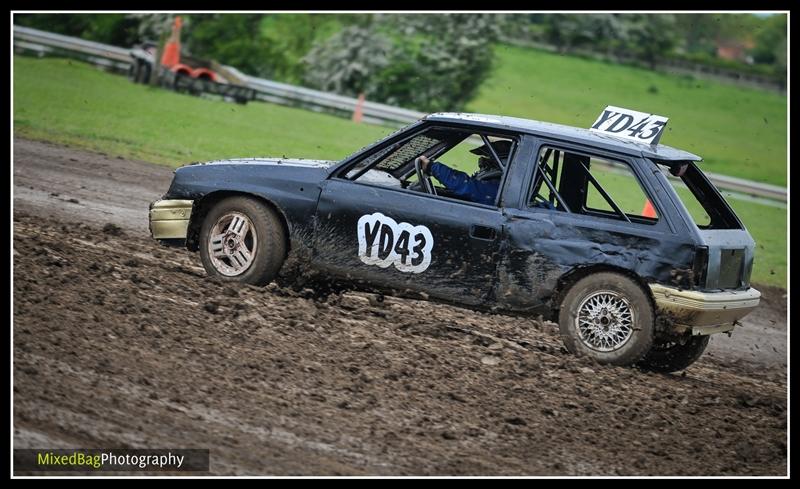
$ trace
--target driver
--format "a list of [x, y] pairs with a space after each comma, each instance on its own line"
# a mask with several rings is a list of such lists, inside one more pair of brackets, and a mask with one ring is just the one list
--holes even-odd
[[[491, 155], [489, 148], [485, 144], [469, 152], [480, 156], [478, 162], [479, 170], [472, 176], [460, 171], [452, 169], [442, 163], [432, 162], [425, 155], [420, 156], [420, 161], [423, 171], [433, 176], [456, 196], [464, 198], [473, 202], [494, 205], [499, 188], [502, 170]], [[511, 141], [502, 140], [491, 143], [492, 147], [504, 164], [507, 162], [511, 147]]]

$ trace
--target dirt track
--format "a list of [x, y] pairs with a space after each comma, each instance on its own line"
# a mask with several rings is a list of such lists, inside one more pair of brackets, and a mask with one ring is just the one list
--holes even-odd
[[730, 337], [715, 337], [707, 355], [681, 375], [659, 375], [631, 369], [598, 366], [563, 352], [555, 325], [394, 298], [379, 304], [364, 294], [343, 294], [323, 303], [277, 288], [232, 287], [207, 279], [194, 253], [160, 247], [147, 237], [146, 205], [166, 190], [172, 174], [169, 169], [36, 142], [14, 140], [14, 447], [210, 448], [213, 474], [363, 474], [590, 475], [638, 474], [691, 475], [786, 475], [786, 309], [781, 290], [766, 289], [767, 302]]

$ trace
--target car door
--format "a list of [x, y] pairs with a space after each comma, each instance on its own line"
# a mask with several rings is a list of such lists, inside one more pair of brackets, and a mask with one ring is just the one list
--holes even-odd
[[396, 291], [420, 292], [449, 301], [474, 305], [486, 302], [494, 285], [503, 217], [497, 207], [441, 197], [405, 189], [384, 187], [333, 176], [324, 183], [317, 208], [313, 264], [316, 271], [365, 286]]

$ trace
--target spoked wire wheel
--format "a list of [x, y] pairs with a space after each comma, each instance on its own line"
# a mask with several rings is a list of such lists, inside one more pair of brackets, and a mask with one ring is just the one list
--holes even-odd
[[578, 313], [575, 319], [575, 327], [579, 334], [580, 339], [586, 347], [599, 352], [612, 352], [622, 347], [632, 336], [636, 319], [634, 310], [624, 296], [616, 292], [608, 290], [602, 290], [588, 296], [578, 305]]
[[632, 278], [617, 272], [601, 271], [584, 276], [574, 283], [561, 301], [559, 315], [559, 329], [565, 345], [570, 352], [587, 356], [600, 363], [618, 365], [631, 365], [641, 360], [652, 347], [655, 334], [655, 315], [651, 300], [645, 289]]
[[208, 241], [209, 256], [214, 267], [220, 274], [230, 277], [238, 276], [246, 272], [254, 261], [258, 244], [254, 224], [246, 215], [238, 212], [227, 212], [217, 220], [209, 234]]

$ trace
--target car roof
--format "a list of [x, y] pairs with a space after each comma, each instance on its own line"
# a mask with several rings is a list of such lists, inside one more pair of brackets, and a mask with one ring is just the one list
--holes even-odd
[[545, 136], [570, 142], [580, 143], [635, 156], [640, 156], [658, 160], [702, 161], [701, 157], [688, 152], [660, 144], [655, 146], [615, 137], [583, 128], [514, 117], [484, 114], [468, 113], [448, 113], [442, 112], [427, 115], [423, 120], [442, 122], [449, 122], [517, 131], [539, 136]]

